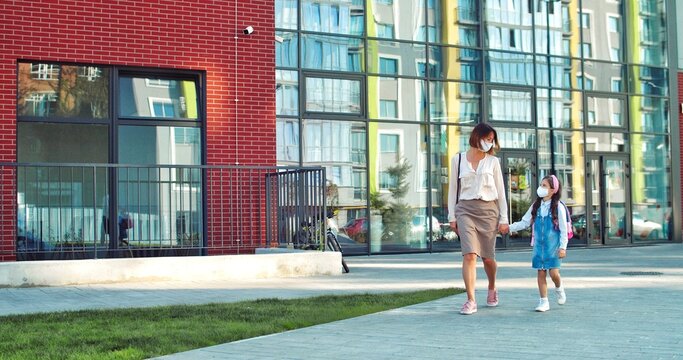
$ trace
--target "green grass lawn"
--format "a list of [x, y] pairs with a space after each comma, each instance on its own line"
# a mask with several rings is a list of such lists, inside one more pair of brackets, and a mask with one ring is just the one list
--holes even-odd
[[94, 310], [0, 317], [0, 359], [142, 359], [157, 356], [315, 325], [429, 301], [464, 292], [460, 289], [439, 289], [422, 291], [385, 294], [371, 294], [332, 296], [285, 300], [277, 299], [265, 299], [253, 301], [189, 306], [169, 306], [149, 308], [114, 310]]

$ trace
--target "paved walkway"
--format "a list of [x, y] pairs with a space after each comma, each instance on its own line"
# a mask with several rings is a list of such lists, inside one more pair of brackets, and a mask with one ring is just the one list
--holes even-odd
[[[260, 337], [167, 356], [162, 359], [452, 359], [567, 359], [571, 358], [596, 359], [682, 359], [683, 352], [683, 244], [669, 244], [631, 248], [570, 249], [562, 270], [568, 297], [567, 305], [557, 306], [551, 295], [551, 310], [545, 313], [533, 312], [537, 297], [535, 273], [529, 266], [529, 251], [508, 251], [498, 253], [500, 304], [496, 309], [482, 306], [485, 299], [485, 276], [480, 266], [477, 296], [480, 303], [479, 313], [471, 316], [458, 315], [458, 310], [465, 298], [463, 294], [408, 307], [283, 333]], [[235, 301], [268, 297], [288, 298], [326, 294], [394, 291], [461, 286], [459, 253], [441, 253], [347, 258], [352, 273], [331, 277], [272, 279], [243, 282], [171, 282], [115, 284], [46, 288], [22, 288], [0, 289], [0, 314], [40, 312], [92, 308], [129, 307]], [[662, 275], [626, 275], [625, 272], [658, 272]]]

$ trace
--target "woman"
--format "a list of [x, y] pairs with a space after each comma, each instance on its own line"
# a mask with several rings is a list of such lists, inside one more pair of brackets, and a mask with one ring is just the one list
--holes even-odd
[[448, 205], [450, 226], [460, 238], [463, 257], [462, 274], [467, 294], [467, 300], [460, 310], [461, 314], [469, 315], [478, 311], [475, 296], [476, 268], [477, 257], [481, 257], [488, 280], [487, 305], [493, 307], [498, 305], [498, 293], [495, 285], [497, 266], [495, 259], [495, 246], [497, 231], [506, 234], [509, 230], [507, 214], [507, 205], [500, 161], [493, 154], [500, 148], [496, 132], [490, 125], [481, 123], [472, 130], [469, 141], [470, 148], [467, 152], [455, 155], [451, 161], [451, 168]]

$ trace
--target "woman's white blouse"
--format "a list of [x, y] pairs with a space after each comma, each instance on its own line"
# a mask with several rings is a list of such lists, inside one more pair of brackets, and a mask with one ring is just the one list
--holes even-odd
[[[466, 153], [462, 153], [462, 160], [459, 173], [461, 182], [460, 195], [460, 200], [474, 200], [478, 199], [486, 201], [497, 201], [499, 209], [499, 224], [508, 224], [507, 204], [505, 194], [505, 190], [499, 158], [487, 154], [479, 163], [476, 172], [467, 158]], [[458, 174], [457, 170], [460, 154], [456, 154], [451, 160], [451, 173], [449, 179], [449, 191], [448, 198], [449, 222], [455, 220], [455, 209], [457, 190], [457, 178]]]
[[[566, 218], [566, 211], [564, 206], [558, 202], [557, 207], [558, 227], [560, 231], [560, 248], [565, 249], [567, 248], [568, 240], [568, 232]], [[532, 204], [521, 220], [510, 225], [510, 232], [518, 232], [528, 228], [532, 225], [531, 223], [533, 203]], [[551, 200], [546, 201], [542, 201], [539, 210], [540, 216], [548, 216], [550, 208]]]

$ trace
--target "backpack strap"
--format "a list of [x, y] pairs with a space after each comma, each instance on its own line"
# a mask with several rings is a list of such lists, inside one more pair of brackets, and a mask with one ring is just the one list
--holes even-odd
[[462, 153], [459, 153], [459, 157], [457, 173], [457, 184], [456, 201], [456, 205], [459, 201], [460, 193], [461, 182], [460, 177], [460, 173], [462, 158]]
[[567, 206], [564, 202], [560, 200], [559, 202], [564, 208], [565, 209], [566, 221], [569, 222], [571, 221], [570, 214]]

